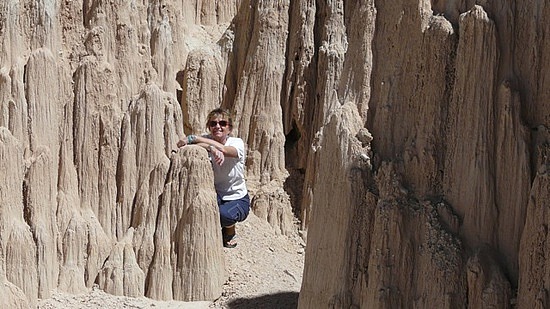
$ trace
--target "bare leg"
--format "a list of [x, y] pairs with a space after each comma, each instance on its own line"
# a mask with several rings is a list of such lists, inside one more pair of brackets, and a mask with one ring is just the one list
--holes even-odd
[[236, 239], [235, 224], [232, 225], [227, 227], [223, 227], [223, 238], [224, 244], [223, 242], [224, 247], [233, 248], [237, 245]]

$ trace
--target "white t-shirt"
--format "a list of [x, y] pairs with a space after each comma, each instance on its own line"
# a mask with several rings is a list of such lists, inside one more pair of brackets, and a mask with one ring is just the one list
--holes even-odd
[[244, 143], [242, 139], [235, 137], [228, 137], [225, 146], [231, 146], [237, 149], [238, 157], [230, 157], [226, 156], [224, 161], [221, 166], [214, 162], [214, 159], [211, 157], [214, 175], [215, 187], [218, 195], [225, 201], [236, 200], [242, 198], [248, 193], [244, 176], [245, 160], [246, 156]]

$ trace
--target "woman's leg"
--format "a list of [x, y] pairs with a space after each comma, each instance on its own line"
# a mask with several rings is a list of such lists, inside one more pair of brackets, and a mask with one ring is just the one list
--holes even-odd
[[221, 201], [218, 197], [218, 202], [220, 213], [220, 219], [222, 227], [223, 243], [224, 247], [234, 248], [237, 245], [236, 240], [235, 223], [240, 222], [245, 220], [249, 213], [250, 205], [249, 196], [247, 195], [239, 200], [229, 201]]
[[222, 227], [228, 227], [233, 225], [238, 222], [244, 221], [247, 217], [249, 213], [250, 207], [250, 203], [249, 196], [247, 195], [241, 199], [230, 201], [222, 201], [218, 198], [218, 202], [220, 214], [220, 219]]
[[222, 227], [223, 245], [223, 246], [228, 248], [232, 248], [236, 247], [237, 243], [236, 236], [235, 227], [235, 223], [234, 225], [226, 227]]

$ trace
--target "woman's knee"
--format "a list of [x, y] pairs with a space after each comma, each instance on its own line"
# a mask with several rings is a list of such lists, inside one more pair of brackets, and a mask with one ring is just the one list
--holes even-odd
[[234, 201], [231, 201], [224, 203], [219, 207], [220, 215], [221, 222], [223, 226], [228, 226], [245, 220], [249, 214], [250, 206], [248, 200], [238, 200]]

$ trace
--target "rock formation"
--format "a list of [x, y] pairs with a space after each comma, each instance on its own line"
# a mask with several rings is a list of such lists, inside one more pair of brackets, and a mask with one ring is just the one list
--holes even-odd
[[[318, 18], [318, 29], [329, 29], [332, 35], [318, 43], [319, 59], [323, 56], [323, 46], [333, 46], [333, 54], [344, 48], [344, 56], [333, 59], [319, 69], [327, 76], [340, 76], [331, 86], [332, 94], [316, 90], [313, 97], [325, 102], [331, 122], [321, 127], [315, 175], [305, 186], [311, 186], [311, 218], [308, 222], [308, 248], [299, 308], [356, 307], [360, 308], [437, 307], [499, 308], [545, 306], [547, 302], [544, 265], [545, 231], [544, 199], [549, 187], [543, 181], [547, 164], [544, 153], [547, 146], [548, 109], [544, 108], [546, 92], [539, 89], [546, 66], [536, 56], [547, 48], [539, 35], [548, 31], [539, 20], [549, 10], [525, 3], [517, 7], [510, 2], [476, 4], [463, 2], [435, 1], [362, 2], [355, 5], [342, 0], [317, 10], [329, 13], [326, 19]], [[359, 89], [370, 95], [366, 116], [359, 120], [372, 134], [370, 165], [361, 165], [361, 150], [355, 144], [366, 135], [357, 130], [351, 130], [353, 119], [337, 109], [349, 109], [347, 97], [362, 98], [363, 92], [354, 89], [347, 76], [370, 76], [369, 84]], [[372, 66], [344, 65], [355, 60], [356, 43], [372, 51]], [[338, 182], [326, 181], [337, 173], [323, 174], [326, 169], [334, 170], [336, 158], [340, 159], [339, 170], [346, 170]], [[360, 14], [371, 28], [356, 26], [352, 17]], [[371, 38], [366, 46], [361, 40], [350, 40], [356, 32]], [[356, 99], [351, 101], [361, 117], [363, 101]], [[327, 190], [341, 193], [338, 199], [325, 196]], [[337, 40], [345, 28], [348, 41]], [[349, 214], [334, 214], [334, 206]], [[335, 155], [322, 154], [325, 149], [333, 150]], [[528, 50], [536, 55], [520, 56]]]
[[272, 225], [277, 234], [293, 233], [296, 220], [307, 241], [306, 260], [299, 308], [346, 307], [372, 308], [389, 307], [546, 307], [550, 301], [546, 262], [550, 96], [545, 83], [550, 71], [547, 17], [550, 7], [542, 2], [415, 0], [383, 1], [231, 0], [177, 1], [23, 1], [7, 0], [0, 2], [0, 283], [1, 305], [27, 308], [56, 289], [72, 293], [86, 292], [95, 284], [112, 294], [162, 299], [203, 300], [218, 298], [225, 277], [212, 175], [205, 150], [192, 146], [177, 150], [176, 141], [188, 134], [204, 133], [207, 111], [222, 105], [235, 113], [234, 133], [247, 144], [247, 177], [254, 212]]

